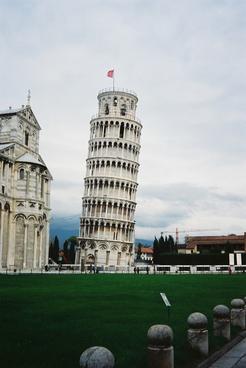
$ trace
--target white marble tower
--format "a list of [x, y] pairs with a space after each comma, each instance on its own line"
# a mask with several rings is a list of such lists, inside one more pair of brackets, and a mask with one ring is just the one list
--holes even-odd
[[137, 178], [139, 167], [140, 140], [142, 125], [135, 115], [138, 99], [134, 92], [123, 90], [104, 90], [99, 92], [98, 97], [99, 107], [98, 114], [90, 120], [90, 136], [88, 154], [86, 162], [86, 176], [84, 180], [84, 195], [82, 201], [82, 214], [80, 222], [80, 228], [79, 247], [77, 251], [76, 263], [81, 262], [82, 266], [88, 264], [107, 267], [126, 266], [131, 265], [133, 261], [134, 243], [134, 215], [136, 206]]

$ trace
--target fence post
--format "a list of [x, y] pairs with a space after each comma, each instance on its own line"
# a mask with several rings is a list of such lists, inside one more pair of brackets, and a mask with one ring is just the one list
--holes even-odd
[[240, 327], [241, 329], [245, 329], [245, 304], [243, 299], [233, 299], [231, 302], [231, 308], [232, 306], [231, 313], [231, 324], [234, 326]]
[[223, 305], [218, 305], [214, 307], [213, 312], [213, 328], [214, 336], [221, 336], [227, 339], [228, 340], [230, 340], [230, 310], [227, 306]]
[[206, 356], [208, 355], [208, 333], [207, 326], [208, 322], [207, 318], [204, 314], [197, 312], [195, 312], [190, 315], [187, 320], [188, 326], [188, 332], [187, 334], [188, 342], [192, 350], [196, 351], [200, 354]]
[[113, 355], [108, 349], [104, 347], [95, 346], [87, 349], [81, 354], [80, 359], [80, 367], [83, 368], [114, 368], [115, 364], [115, 360]]
[[148, 349], [147, 347], [148, 355], [148, 368], [174, 368], [174, 350], [172, 345], [173, 337], [173, 331], [169, 326], [165, 325], [154, 325], [149, 328], [147, 335], [148, 343]]

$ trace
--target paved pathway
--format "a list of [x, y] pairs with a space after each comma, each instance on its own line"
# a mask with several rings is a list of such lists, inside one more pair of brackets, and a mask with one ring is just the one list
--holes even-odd
[[243, 339], [243, 340], [238, 343], [228, 351], [221, 357], [211, 365], [210, 366], [209, 368], [246, 368], [246, 338]]

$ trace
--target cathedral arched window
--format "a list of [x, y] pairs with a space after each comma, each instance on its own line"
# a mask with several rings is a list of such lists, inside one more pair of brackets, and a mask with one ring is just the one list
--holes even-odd
[[20, 169], [19, 174], [19, 178], [20, 180], [24, 180], [25, 173], [24, 169]]
[[117, 97], [114, 97], [113, 101], [113, 105], [116, 106], [117, 106], [118, 101]]
[[28, 146], [29, 140], [29, 134], [26, 130], [25, 132], [25, 145]]

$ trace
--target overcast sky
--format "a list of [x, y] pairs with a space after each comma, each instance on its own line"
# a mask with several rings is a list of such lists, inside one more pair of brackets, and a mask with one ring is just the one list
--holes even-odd
[[40, 152], [54, 178], [51, 192], [53, 216], [71, 216], [80, 214], [89, 134], [89, 118], [97, 112], [97, 94], [100, 89], [111, 87], [111, 79], [106, 77], [106, 71], [114, 67], [116, 86], [134, 90], [139, 98], [137, 114], [143, 123], [140, 160], [139, 187], [137, 196], [136, 237], [150, 239], [166, 230], [185, 229], [220, 229], [210, 234], [242, 233], [246, 228], [246, 24], [246, 0], [240, 0], [137, 0], [113, 1], [57, 0], [0, 0], [0, 109], [20, 106], [26, 102], [27, 90], [31, 89], [31, 106], [42, 128], [40, 140]]

